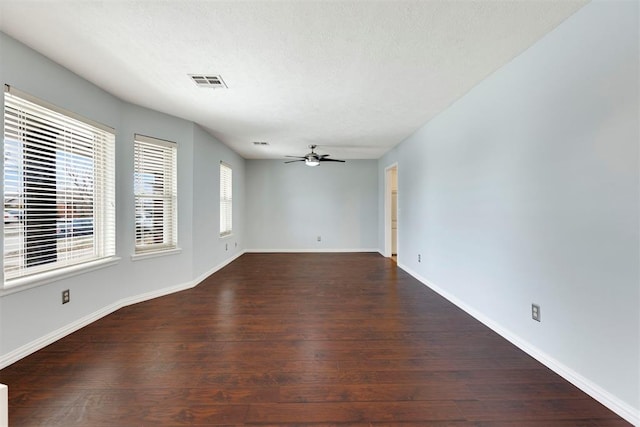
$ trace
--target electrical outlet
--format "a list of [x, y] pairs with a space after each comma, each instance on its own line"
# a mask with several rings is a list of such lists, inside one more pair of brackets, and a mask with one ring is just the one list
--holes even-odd
[[418, 259], [418, 262], [421, 263], [421, 254], [419, 254], [417, 255]]
[[65, 304], [70, 302], [70, 290], [66, 290], [62, 291], [62, 304]]
[[317, 241], [320, 242], [321, 242], [321, 236], [317, 236]]
[[536, 304], [532, 304], [531, 307], [531, 311], [532, 319], [536, 321], [540, 322], [541, 320], [540, 306]]

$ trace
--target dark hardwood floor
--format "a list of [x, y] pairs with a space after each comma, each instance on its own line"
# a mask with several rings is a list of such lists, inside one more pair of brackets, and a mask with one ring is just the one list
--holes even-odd
[[9, 385], [10, 426], [70, 426], [289, 425], [392, 425], [504, 427], [629, 426], [626, 422], [396, 267], [395, 263], [377, 254], [246, 254], [193, 289], [124, 308], [0, 371], [0, 382]]

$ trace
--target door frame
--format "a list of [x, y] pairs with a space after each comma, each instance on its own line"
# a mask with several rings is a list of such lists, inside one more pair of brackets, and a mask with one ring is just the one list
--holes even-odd
[[[395, 162], [385, 168], [384, 199], [384, 257], [392, 257], [392, 211], [392, 187], [391, 178], [392, 170], [396, 169], [396, 176], [398, 179], [398, 163]], [[398, 242], [396, 242], [397, 248], [398, 246]], [[398, 236], [396, 238], [398, 241]], [[398, 210], [397, 205], [396, 208]], [[396, 216], [397, 218], [397, 211]]]

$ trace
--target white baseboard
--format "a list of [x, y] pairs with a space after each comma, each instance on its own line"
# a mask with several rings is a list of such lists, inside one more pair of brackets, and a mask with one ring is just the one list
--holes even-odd
[[121, 308], [195, 287], [209, 276], [222, 268], [241, 256], [244, 252], [242, 251], [228, 259], [191, 281], [180, 284], [125, 298], [113, 303], [58, 329], [40, 338], [18, 348], [0, 357], [0, 370], [35, 352], [76, 331], [112, 313]]
[[345, 248], [327, 249], [323, 248], [311, 249], [286, 249], [249, 249], [245, 250], [245, 253], [357, 253], [361, 252], [365, 253], [374, 252], [379, 252], [378, 248]]
[[215, 266], [208, 271], [195, 278], [193, 281], [195, 287], [203, 281], [208, 277], [214, 273], [220, 270], [244, 254], [247, 251], [240, 251], [235, 255], [225, 260], [221, 263]]
[[608, 408], [635, 426], [640, 426], [640, 411], [619, 399], [596, 384], [568, 367], [503, 326], [497, 323], [438, 286], [429, 281], [403, 264], [398, 264], [398, 266], [422, 283], [485, 325], [559, 375]]
[[0, 359], [0, 370], [35, 352], [70, 334], [115, 311], [126, 305], [120, 305], [120, 301], [100, 309], [95, 312], [81, 318], [50, 333], [40, 338], [30, 342], [4, 355]]

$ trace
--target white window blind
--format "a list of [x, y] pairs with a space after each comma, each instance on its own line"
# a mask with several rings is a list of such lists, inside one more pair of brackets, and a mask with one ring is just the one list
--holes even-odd
[[232, 170], [230, 166], [222, 162], [220, 164], [220, 236], [230, 235], [232, 232]]
[[12, 286], [12, 280], [43, 272], [97, 260], [115, 255], [115, 199], [114, 164], [115, 136], [111, 129], [39, 100], [5, 85], [4, 106], [4, 272], [5, 286]]
[[176, 249], [177, 245], [177, 144], [167, 141], [140, 135], [135, 135], [135, 163], [134, 180], [136, 228], [135, 239], [135, 250], [136, 254]]

